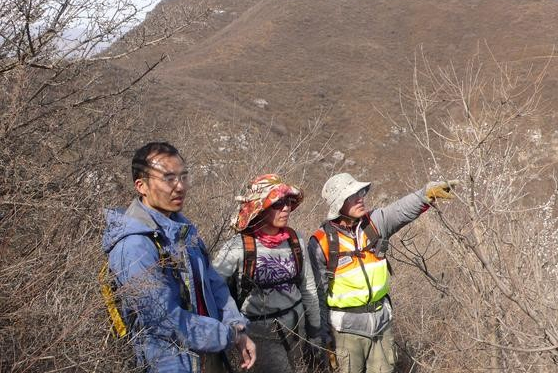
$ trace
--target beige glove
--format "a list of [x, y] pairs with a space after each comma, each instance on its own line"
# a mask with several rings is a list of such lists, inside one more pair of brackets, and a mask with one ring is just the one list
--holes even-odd
[[328, 342], [326, 345], [326, 350], [327, 357], [329, 361], [330, 368], [335, 371], [339, 368], [339, 365], [335, 351], [335, 347], [333, 343], [334, 342]]
[[459, 182], [459, 180], [451, 180], [449, 181], [444, 181], [430, 182], [426, 185], [425, 189], [425, 193], [426, 199], [428, 203], [432, 203], [439, 199], [451, 199], [456, 196], [451, 192]]

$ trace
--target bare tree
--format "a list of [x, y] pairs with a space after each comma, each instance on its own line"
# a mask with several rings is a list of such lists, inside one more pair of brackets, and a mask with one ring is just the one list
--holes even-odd
[[[140, 12], [131, 1], [6, 0], [0, 7], [0, 246], [2, 250], [0, 261], [0, 369], [7, 372], [88, 371], [129, 371], [125, 343], [110, 343], [105, 314], [98, 292], [97, 271], [102, 260], [99, 239], [103, 223], [101, 206], [110, 205], [124, 194], [127, 172], [122, 169], [122, 159], [128, 160], [130, 148], [153, 129], [143, 123], [139, 104], [146, 75], [165, 59], [164, 55], [147, 62], [143, 71], [129, 72], [114, 64], [121, 58], [187, 30], [208, 14], [204, 7], [166, 9], [164, 4], [156, 9], [157, 16], [129, 32]], [[117, 38], [121, 38], [115, 47], [102, 49]]]
[[430, 178], [459, 178], [463, 182], [456, 191], [458, 198], [451, 205], [435, 207], [429, 219], [414, 227], [428, 236], [407, 231], [395, 249], [395, 258], [422, 271], [425, 281], [434, 286], [429, 291], [421, 287], [422, 309], [417, 311], [416, 282], [408, 286], [414, 290], [401, 298], [412, 299], [405, 307], [405, 312], [413, 312], [420, 322], [408, 316], [402, 331], [410, 338], [407, 347], [415, 362], [426, 371], [479, 371], [550, 372], [556, 370], [558, 351], [558, 295], [557, 220], [554, 213], [556, 205], [556, 186], [552, 178], [552, 164], [548, 157], [548, 144], [541, 139], [542, 91], [547, 65], [513, 66], [501, 63], [494, 58], [484, 62], [477, 54], [461, 72], [451, 64], [445, 68], [433, 68], [423, 54], [417, 61], [411, 93], [402, 95], [402, 107], [407, 126], [416, 142], [423, 150], [423, 159]]

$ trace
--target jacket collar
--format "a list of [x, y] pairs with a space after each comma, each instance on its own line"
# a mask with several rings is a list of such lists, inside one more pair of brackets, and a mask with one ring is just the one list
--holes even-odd
[[135, 198], [126, 211], [126, 215], [133, 217], [152, 229], [161, 231], [166, 237], [172, 241], [178, 240], [180, 232], [183, 226], [192, 224], [180, 213], [173, 213], [168, 217], [156, 210], [150, 208], [141, 202], [139, 198]]
[[350, 226], [346, 226], [342, 225], [337, 221], [333, 220], [330, 221], [331, 225], [336, 229], [347, 236], [351, 237], [355, 237], [355, 232], [362, 218], [358, 218], [360, 219], [355, 220], [354, 224]]

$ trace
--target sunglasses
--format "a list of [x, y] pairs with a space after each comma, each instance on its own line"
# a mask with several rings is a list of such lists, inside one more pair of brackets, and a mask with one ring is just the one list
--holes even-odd
[[290, 207], [295, 204], [296, 204], [297, 200], [295, 198], [289, 197], [291, 198], [283, 198], [277, 201], [270, 206], [272, 209], [277, 210], [282, 210], [285, 206], [289, 206]]
[[346, 199], [352, 198], [350, 199], [364, 198], [366, 195], [368, 191], [368, 189], [366, 188], [362, 188], [357, 192]]

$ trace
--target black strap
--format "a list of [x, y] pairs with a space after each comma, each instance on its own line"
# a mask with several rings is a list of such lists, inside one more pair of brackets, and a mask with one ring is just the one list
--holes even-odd
[[385, 254], [389, 247], [389, 240], [380, 237], [377, 230], [371, 221], [370, 217], [368, 214], [362, 227], [370, 243], [362, 250], [371, 250], [374, 254], [374, 255], [380, 259], [385, 259], [387, 264], [389, 274], [393, 276], [392, 268], [390, 263]]
[[302, 302], [302, 298], [297, 301], [291, 307], [269, 314], [249, 316], [245, 316], [251, 321], [260, 321], [278, 318], [287, 314]]
[[328, 254], [326, 270], [326, 274], [330, 281], [331, 282], [334, 278], [336, 269], [338, 264], [339, 254], [339, 238], [337, 230], [333, 227], [330, 221], [326, 221], [322, 226], [327, 237], [328, 247]]
[[[172, 274], [174, 279], [178, 281], [179, 285], [180, 301], [180, 308], [191, 311], [192, 309], [192, 304], [191, 299], [190, 290], [182, 278], [180, 272], [179, 263], [173, 261], [168, 253], [163, 248], [163, 244], [162, 239], [156, 231], [152, 234], [148, 235], [156, 247], [158, 251], [159, 257], [159, 264], [163, 269], [168, 268], [172, 270]], [[188, 230], [186, 230], [182, 236], [181, 235], [182, 239], [187, 236]]]
[[303, 264], [303, 256], [301, 246], [297, 235], [295, 231], [289, 227], [285, 228], [289, 235], [288, 242], [292, 252], [295, 261], [296, 269], [296, 274], [294, 279], [296, 284], [300, 284], [302, 280]]
[[380, 238], [380, 237], [376, 229], [373, 225], [371, 221], [370, 216], [367, 214], [363, 219], [363, 223], [361, 227], [365, 233], [368, 240], [368, 245], [361, 250], [364, 251], [371, 251], [378, 256], [379, 250], [381, 248], [377, 248], [377, 244]]
[[383, 307], [383, 301], [384, 297], [379, 300], [374, 302], [369, 303], [365, 305], [353, 307], [347, 307], [343, 308], [335, 307], [328, 307], [330, 308], [328, 309], [341, 311], [351, 313], [369, 313], [381, 310]]

